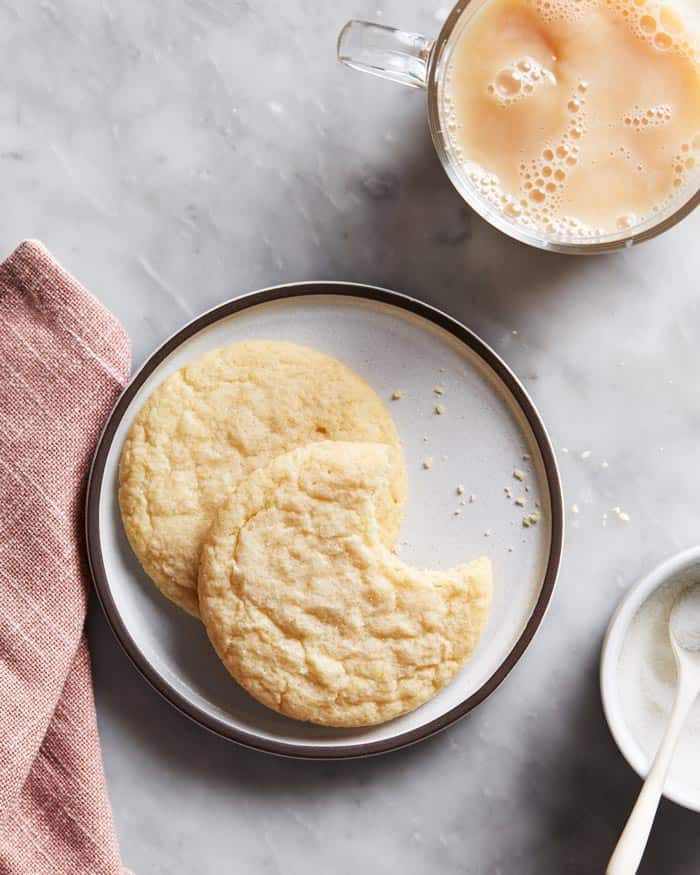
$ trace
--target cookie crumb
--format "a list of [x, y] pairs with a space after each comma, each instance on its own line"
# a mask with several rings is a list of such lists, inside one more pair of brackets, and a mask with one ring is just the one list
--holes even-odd
[[445, 387], [441, 385], [438, 385], [434, 386], [433, 391], [435, 394], [440, 396], [444, 395], [445, 391]]
[[465, 488], [463, 484], [458, 484], [456, 488], [456, 492], [459, 496], [460, 495], [464, 494], [465, 490]]
[[510, 488], [506, 486], [505, 488], [504, 486], [504, 493], [507, 499], [512, 497], [512, 492]]
[[445, 408], [442, 404], [437, 404], [435, 407], [435, 412], [437, 415], [441, 415], [445, 412]]
[[433, 460], [432, 456], [427, 458], [422, 461], [422, 465], [423, 469], [427, 470], [431, 468], [433, 464]]
[[458, 516], [462, 513], [461, 509], [456, 509], [453, 513], [454, 516]]
[[490, 537], [492, 533], [492, 529], [488, 529], [484, 531], [484, 537]]
[[531, 455], [528, 453], [524, 453], [522, 456], [523, 461], [529, 462], [531, 459]]
[[424, 443], [427, 443], [429, 440], [428, 436], [423, 436], [422, 440], [423, 440]]
[[523, 519], [523, 527], [528, 528], [536, 525], [539, 521], [539, 515], [535, 511], [526, 515]]
[[590, 450], [586, 450], [582, 452], [581, 451], [580, 457], [583, 461], [584, 460], [588, 459], [591, 455], [591, 451]]
[[571, 505], [571, 512], [575, 514], [579, 514], [579, 508], [578, 504], [575, 503]]
[[404, 397], [405, 392], [404, 394], [403, 390], [397, 389], [392, 392], [391, 399], [395, 401], [400, 399]]
[[515, 329], [514, 329], [511, 331], [512, 335], [516, 336], [518, 333], [519, 332]]
[[607, 469], [609, 466], [608, 462], [604, 460], [601, 463], [600, 467], [603, 469]]
[[561, 447], [561, 452], [565, 454], [568, 454], [569, 451], [567, 447]]
[[517, 497], [514, 502], [517, 506], [521, 507], [525, 507], [526, 503], [526, 500], [522, 497]]
[[629, 522], [630, 518], [629, 514], [624, 511], [618, 506], [615, 506], [612, 510], [622, 522]]
[[512, 553], [513, 551], [513, 547], [509, 547], [508, 546], [507, 551]]
[[474, 503], [476, 500], [476, 495], [472, 494], [469, 497], [469, 503]]
[[513, 473], [513, 477], [519, 481], [524, 481], [526, 477], [526, 473], [518, 468], [514, 468]]

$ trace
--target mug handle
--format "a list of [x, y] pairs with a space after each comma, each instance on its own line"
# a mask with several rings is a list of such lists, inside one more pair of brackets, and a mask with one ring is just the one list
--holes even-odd
[[394, 81], [413, 88], [425, 89], [427, 85], [427, 74], [430, 55], [434, 41], [420, 34], [406, 32], [398, 29], [360, 20], [351, 20], [344, 26], [339, 35], [337, 46], [337, 55], [340, 62], [354, 69]]

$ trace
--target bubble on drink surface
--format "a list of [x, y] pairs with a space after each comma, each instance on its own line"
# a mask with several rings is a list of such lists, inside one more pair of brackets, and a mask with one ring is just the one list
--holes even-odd
[[534, 0], [537, 10], [542, 18], [546, 21], [553, 21], [557, 20], [570, 21], [574, 21], [583, 17], [588, 9], [595, 5], [596, 0]]
[[506, 100], [517, 97], [521, 91], [523, 86], [522, 75], [520, 71], [513, 67], [506, 67], [497, 74], [494, 81], [494, 89], [498, 96]]
[[677, 53], [685, 56], [694, 64], [698, 64], [697, 47], [697, 38], [691, 37], [691, 31], [681, 10], [667, 0], [646, 0], [642, 3], [632, 0], [611, 0], [623, 19], [628, 23], [634, 34], [659, 51]]
[[540, 87], [546, 83], [557, 84], [554, 74], [529, 56], [525, 56], [499, 70], [492, 81], [487, 86], [487, 93], [506, 106], [530, 96]]
[[616, 221], [616, 226], [618, 230], [625, 230], [634, 227], [639, 221], [637, 217], [634, 213], [628, 213], [619, 216]]
[[521, 183], [521, 193], [525, 200], [527, 215], [533, 219], [536, 225], [542, 225], [546, 217], [548, 223], [558, 222], [557, 215], [561, 206], [561, 199], [569, 173], [579, 160], [579, 145], [586, 136], [585, 100], [584, 93], [578, 90], [578, 86], [570, 96], [567, 106], [571, 115], [570, 124], [560, 139], [544, 145], [539, 155], [527, 161], [521, 161], [519, 167]]
[[[672, 163], [673, 181], [673, 186], [676, 191], [676, 196], [686, 187], [691, 180], [697, 180], [698, 176], [698, 162], [694, 157], [689, 155], [689, 150], [693, 145], [696, 138], [693, 138], [690, 144], [686, 143], [682, 144], [681, 148], [678, 154], [674, 156]], [[700, 142], [696, 145], [700, 146]]]
[[532, 0], [535, 9], [544, 22], [560, 21], [571, 22], [582, 19], [587, 13], [603, 6], [613, 11], [639, 38], [643, 39], [659, 51], [666, 52], [671, 51], [686, 55], [693, 63], [697, 63], [698, 53], [697, 39], [690, 37], [691, 31], [681, 11], [674, 3], [667, 0]]
[[624, 116], [622, 120], [624, 125], [638, 131], [655, 128], [668, 124], [672, 120], [673, 112], [671, 105], [667, 104], [654, 104], [647, 107], [643, 107], [636, 105], [629, 110]]

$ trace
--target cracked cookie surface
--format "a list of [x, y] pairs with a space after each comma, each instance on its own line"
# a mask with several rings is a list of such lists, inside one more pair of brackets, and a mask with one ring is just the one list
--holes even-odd
[[[137, 415], [124, 444], [119, 469], [119, 501], [126, 535], [143, 568], [164, 595], [196, 617], [199, 613], [196, 582], [200, 548], [217, 510], [242, 479], [288, 450], [319, 440], [375, 441], [401, 447], [392, 418], [372, 388], [341, 362], [316, 350], [291, 343], [272, 341], [240, 342], [205, 354], [172, 374], [155, 389]], [[398, 538], [406, 492], [406, 474], [402, 459], [395, 469], [388, 500], [377, 510], [381, 539], [392, 548]]]
[[391, 483], [404, 463], [395, 447], [378, 444], [321, 442], [284, 454], [243, 481], [212, 527], [202, 551], [199, 576], [199, 596], [202, 616], [212, 643], [230, 674], [253, 696], [267, 706], [290, 717], [331, 726], [363, 726], [382, 722], [414, 709], [432, 697], [455, 676], [476, 647], [487, 619], [491, 598], [491, 563], [485, 558], [445, 571], [422, 571], [407, 566], [382, 544], [377, 512], [391, 500]]

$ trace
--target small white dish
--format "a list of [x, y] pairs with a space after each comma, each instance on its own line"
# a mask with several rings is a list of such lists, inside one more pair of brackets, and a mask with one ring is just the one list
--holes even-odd
[[[612, 617], [605, 636], [601, 653], [600, 682], [603, 707], [607, 722], [616, 744], [629, 764], [642, 780], [646, 777], [653, 759], [644, 751], [628, 725], [622, 705], [619, 684], [619, 663], [626, 636], [631, 623], [637, 612], [654, 591], [683, 574], [695, 569], [700, 577], [700, 545], [682, 552], [664, 561], [632, 587], [624, 597]], [[692, 811], [700, 812], [700, 784], [693, 785], [669, 778], [665, 784], [664, 797]]]
[[[541, 420], [521, 384], [499, 357], [463, 325], [423, 303], [387, 290], [347, 283], [303, 283], [263, 290], [229, 301], [195, 319], [161, 346], [137, 372], [114, 409], [98, 445], [88, 486], [86, 521], [88, 555], [96, 589], [114, 633], [138, 669], [164, 697], [199, 724], [238, 743], [277, 754], [310, 758], [345, 758], [386, 752], [423, 739], [453, 723], [486, 698], [514, 667], [539, 626], [554, 589], [563, 540], [562, 497], [555, 456]], [[423, 707], [383, 725], [350, 730], [331, 729], [290, 720], [253, 701], [228, 675], [209, 644], [203, 625], [160, 596], [139, 566], [124, 536], [117, 500], [118, 462], [125, 435], [147, 395], [170, 373], [198, 355], [228, 343], [252, 338], [283, 339], [316, 347], [341, 359], [369, 382], [389, 406], [404, 444], [409, 476], [409, 498], [401, 538], [401, 557], [418, 566], [443, 568], [485, 553], [493, 560], [495, 588], [490, 620], [475, 654], [454, 681]], [[523, 517], [537, 508], [540, 519], [536, 526], [524, 527]], [[524, 483], [514, 476], [514, 467], [528, 472]], [[397, 388], [406, 394], [399, 401], [389, 400]], [[428, 456], [435, 460], [429, 471], [421, 464]], [[446, 411], [436, 416], [438, 396]], [[517, 496], [526, 497], [526, 508], [514, 502]], [[437, 384], [445, 386], [444, 396], [434, 393]]]

